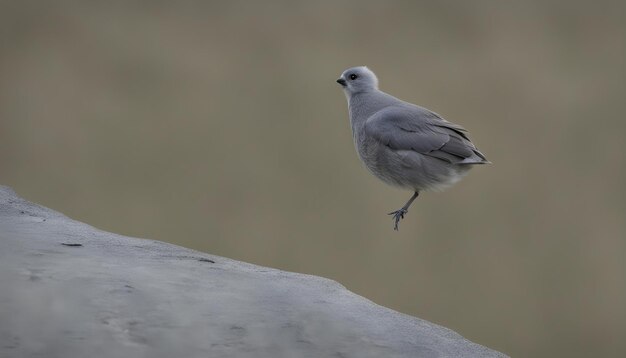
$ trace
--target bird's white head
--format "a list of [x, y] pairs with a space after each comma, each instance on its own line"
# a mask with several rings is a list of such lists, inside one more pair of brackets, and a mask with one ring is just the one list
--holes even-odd
[[376, 90], [378, 89], [378, 80], [375, 74], [365, 66], [360, 66], [358, 67], [353, 67], [345, 70], [337, 80], [337, 81], [346, 93], [346, 95], [350, 95], [362, 92], [366, 92]]

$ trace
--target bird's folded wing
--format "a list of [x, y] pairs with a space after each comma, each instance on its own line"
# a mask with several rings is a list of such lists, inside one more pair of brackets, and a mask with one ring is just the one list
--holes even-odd
[[392, 149], [399, 150], [411, 150], [421, 154], [437, 158], [453, 164], [475, 164], [487, 162], [484, 156], [478, 151], [465, 134], [466, 130], [460, 126], [442, 119], [435, 114], [426, 110], [399, 108], [392, 107], [379, 111], [366, 121], [365, 132], [367, 136]]

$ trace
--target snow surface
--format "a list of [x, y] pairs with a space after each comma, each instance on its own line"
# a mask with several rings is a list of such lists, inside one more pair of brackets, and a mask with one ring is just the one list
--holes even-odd
[[20, 198], [10, 188], [0, 186], [0, 357], [238, 357], [360, 357], [505, 357], [505, 355], [469, 341], [449, 329], [385, 308], [349, 291], [337, 282], [315, 276], [287, 272], [228, 259], [157, 241], [127, 237], [102, 231]]

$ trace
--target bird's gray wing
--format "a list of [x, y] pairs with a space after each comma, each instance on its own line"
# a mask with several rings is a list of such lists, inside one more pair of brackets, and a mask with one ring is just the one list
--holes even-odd
[[487, 162], [486, 158], [475, 147], [468, 138], [463, 127], [444, 120], [434, 113], [420, 107], [414, 108], [390, 107], [377, 112], [366, 121], [365, 132], [367, 136], [394, 150], [411, 150], [421, 154], [437, 158], [453, 164], [477, 164]]
[[414, 116], [418, 116], [429, 124], [438, 127], [446, 128], [455, 132], [460, 136], [465, 139], [469, 141], [467, 134], [468, 131], [462, 126], [448, 121], [438, 114], [420, 106], [411, 105], [409, 106], [414, 107], [410, 109]]

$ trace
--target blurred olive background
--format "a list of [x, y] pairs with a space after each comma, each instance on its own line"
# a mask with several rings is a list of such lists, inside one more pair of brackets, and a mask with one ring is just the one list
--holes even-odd
[[[624, 143], [626, 100], [626, 2], [542, 1], [448, 1], [426, 2], [330, 1], [230, 1], [217, 4], [206, 1], [54, 1], [0, 1], [0, 181], [26, 198], [108, 231], [161, 240], [252, 263], [332, 278], [379, 304], [444, 325], [477, 342], [517, 357], [626, 357], [626, 157]], [[365, 64], [378, 73], [383, 91], [425, 106], [470, 129], [471, 137], [494, 164], [475, 168], [465, 180], [447, 192], [422, 194], [396, 233], [386, 213], [399, 208], [411, 195], [380, 183], [361, 166], [353, 148], [345, 98], [335, 80], [345, 68]]]

